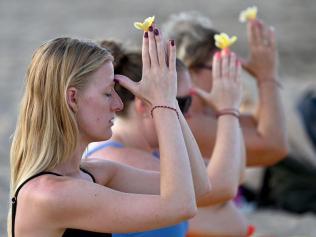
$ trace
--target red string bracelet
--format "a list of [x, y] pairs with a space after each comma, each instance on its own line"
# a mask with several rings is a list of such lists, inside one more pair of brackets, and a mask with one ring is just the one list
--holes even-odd
[[218, 118], [223, 115], [231, 115], [237, 118], [238, 120], [240, 116], [240, 112], [236, 109], [231, 109], [227, 108], [229, 109], [223, 109], [216, 112], [216, 118]]
[[174, 108], [169, 106], [162, 105], [158, 105], [154, 106], [151, 110], [151, 115], [153, 119], [153, 111], [157, 108], [163, 108], [172, 110], [176, 112], [178, 118], [179, 120], [179, 115], [178, 111]]

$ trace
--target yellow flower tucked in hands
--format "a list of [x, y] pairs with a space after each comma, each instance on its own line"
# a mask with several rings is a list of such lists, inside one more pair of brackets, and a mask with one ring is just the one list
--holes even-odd
[[230, 37], [225, 33], [219, 33], [221, 34], [217, 34], [214, 36], [215, 42], [215, 44], [218, 48], [223, 49], [228, 48], [234, 43], [237, 41], [237, 37], [235, 36]]
[[143, 23], [139, 22], [135, 22], [134, 25], [135, 28], [140, 30], [147, 31], [148, 31], [149, 28], [153, 23], [155, 19], [155, 16], [151, 16], [153, 17], [149, 17], [145, 19]]
[[239, 17], [239, 21], [241, 22], [245, 22], [247, 21], [256, 19], [257, 14], [257, 10], [258, 10], [256, 6], [252, 6], [254, 7], [249, 7], [245, 10], [240, 13]]

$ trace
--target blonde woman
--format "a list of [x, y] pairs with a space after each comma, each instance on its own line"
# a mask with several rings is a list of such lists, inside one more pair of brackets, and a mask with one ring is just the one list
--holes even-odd
[[[196, 203], [189, 160], [176, 109], [176, 94], [177, 88], [175, 62], [175, 47], [173, 41], [169, 42], [168, 67], [165, 60], [165, 53], [161, 37], [151, 32], [145, 32], [143, 39], [143, 73], [142, 80], [136, 84], [124, 77], [115, 78], [113, 71], [112, 57], [108, 51], [92, 43], [68, 38], [59, 38], [44, 44], [36, 50], [28, 70], [25, 92], [22, 102], [20, 114], [11, 149], [11, 179], [12, 211], [8, 219], [10, 237], [111, 236], [105, 233], [142, 231], [178, 223], [195, 215], [196, 211]], [[82, 154], [88, 143], [109, 139], [112, 134], [111, 129], [115, 113], [122, 109], [122, 103], [114, 88], [116, 80], [122, 85], [144, 100], [152, 108], [153, 120], [157, 133], [161, 155], [161, 173], [141, 170], [110, 161], [96, 160], [81, 161]], [[207, 194], [210, 190], [209, 183], [201, 192]]]

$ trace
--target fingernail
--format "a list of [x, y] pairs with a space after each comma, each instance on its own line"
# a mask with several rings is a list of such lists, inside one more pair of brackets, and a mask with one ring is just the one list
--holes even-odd
[[158, 29], [154, 29], [154, 33], [157, 37], [159, 34], [159, 30]]
[[229, 54], [230, 51], [229, 48], [224, 48], [222, 51], [222, 55], [226, 55], [225, 56]]
[[116, 78], [114, 78], [114, 82], [118, 84], [119, 84], [119, 80]]
[[153, 31], [153, 27], [151, 25], [149, 28], [150, 33], [151, 32]]
[[195, 96], [196, 94], [196, 92], [194, 88], [190, 88], [189, 93], [190, 96]]
[[175, 44], [174, 40], [170, 40], [171, 46], [174, 46]]
[[148, 38], [148, 33], [147, 30], [144, 34], [144, 38]]
[[220, 52], [216, 52], [214, 56], [216, 59], [220, 59], [221, 57], [221, 53]]

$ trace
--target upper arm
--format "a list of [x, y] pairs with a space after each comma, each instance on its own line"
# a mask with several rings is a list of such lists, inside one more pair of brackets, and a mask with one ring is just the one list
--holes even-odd
[[284, 152], [282, 148], [282, 144], [279, 144], [270, 137], [266, 138], [258, 131], [256, 119], [251, 115], [241, 115], [240, 122], [242, 130], [245, 143], [246, 151], [247, 162], [247, 166], [265, 165], [269, 165], [273, 164], [278, 161], [284, 157]]
[[121, 192], [139, 193], [148, 194], [160, 194], [160, 173], [155, 171], [151, 171], [140, 169], [127, 165], [121, 163], [108, 160], [95, 159], [89, 158], [87, 162], [84, 163], [84, 166], [91, 172], [95, 175], [98, 182], [100, 184]]
[[[254, 117], [250, 115], [242, 115], [240, 118], [240, 123], [242, 130], [246, 148], [247, 166], [256, 165], [268, 165], [277, 161], [283, 157], [284, 151], [278, 148], [281, 147], [274, 143], [272, 139], [267, 140], [261, 135], [257, 129], [257, 123]], [[214, 148], [216, 137], [217, 128], [216, 124], [217, 122], [214, 116], [201, 113], [195, 114], [188, 119], [188, 122], [193, 133], [195, 137], [200, 149], [203, 157], [211, 157]]]
[[175, 217], [174, 211], [182, 211], [180, 210], [172, 210], [171, 206], [165, 205], [166, 203], [162, 202], [159, 195], [153, 195], [135, 194], [120, 192], [104, 187], [104, 186], [81, 180], [69, 179], [56, 185], [46, 196], [46, 202], [45, 209], [47, 213], [50, 213], [50, 219], [60, 228], [69, 228], [80, 229], [97, 232], [123, 233], [127, 232], [142, 231], [150, 229], [162, 227], [167, 225], [174, 224], [178, 221]]

